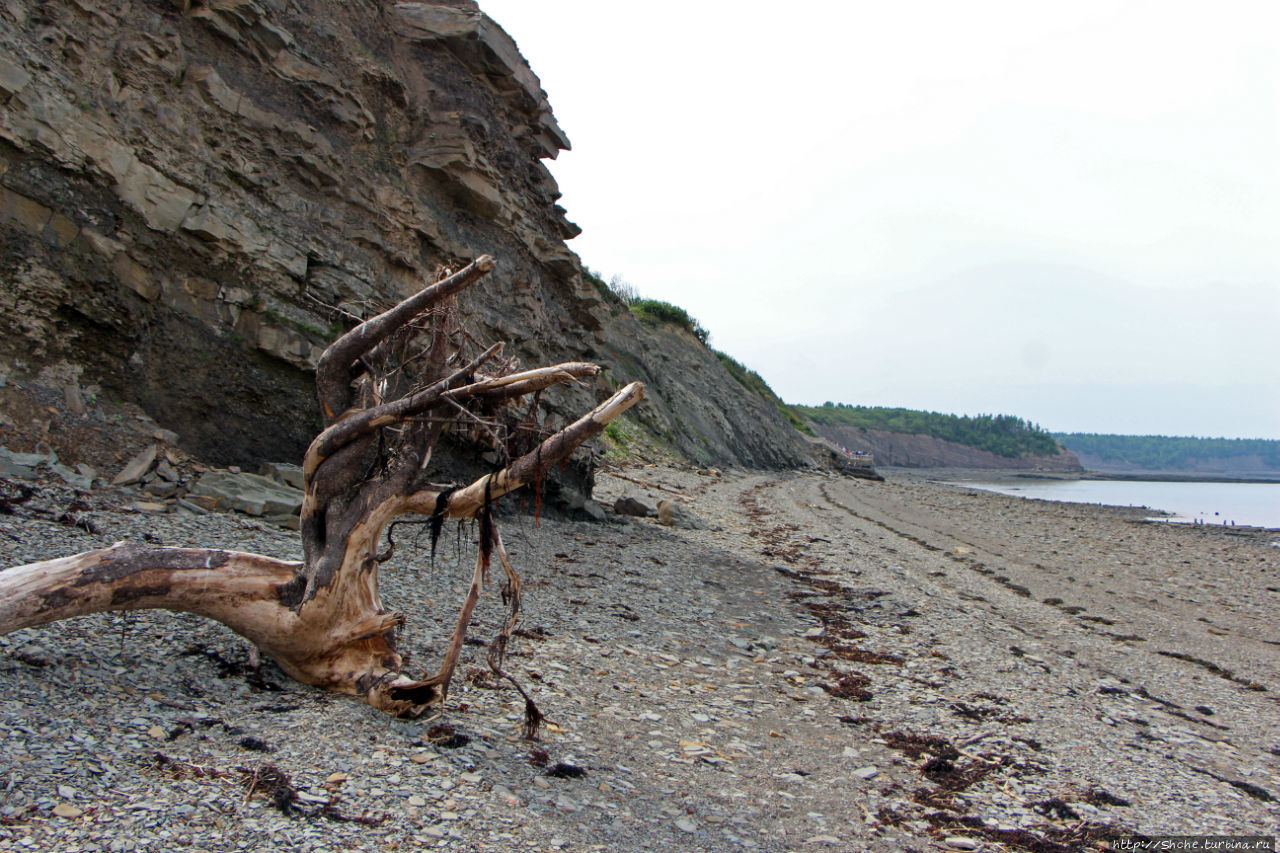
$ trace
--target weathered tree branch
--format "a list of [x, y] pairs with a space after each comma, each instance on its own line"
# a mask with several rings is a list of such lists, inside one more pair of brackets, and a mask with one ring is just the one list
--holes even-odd
[[[446, 518], [473, 518], [485, 504], [486, 498], [493, 500], [532, 482], [552, 467], [566, 459], [577, 446], [601, 433], [610, 422], [644, 397], [643, 383], [635, 382], [626, 386], [591, 412], [544, 441], [533, 451], [519, 458], [501, 471], [483, 477], [465, 488], [452, 492], [447, 499]], [[425, 503], [422, 497], [413, 495], [412, 511], [423, 512]]]
[[457, 273], [428, 287], [389, 310], [357, 326], [329, 346], [322, 355], [317, 370], [316, 381], [322, 412], [327, 421], [338, 418], [350, 405], [349, 385], [360, 371], [355, 368], [358, 359], [373, 349], [434, 305], [468, 287], [494, 268], [496, 261], [491, 255], [483, 255]]
[[[0, 624], [6, 632], [90, 613], [155, 607], [198, 612], [222, 622], [253, 641], [273, 629], [276, 604], [266, 595], [273, 585], [289, 584], [302, 564], [231, 551], [150, 547], [120, 542], [112, 547], [7, 569], [0, 573]], [[272, 614], [273, 619], [262, 620], [263, 608]]]
[[503, 345], [499, 341], [459, 370], [428, 387], [402, 398], [351, 414], [327, 427], [311, 443], [305, 457], [304, 474], [311, 476], [322, 462], [343, 446], [378, 429], [398, 422], [426, 410], [437, 403], [455, 384], [469, 377], [485, 363], [501, 352]]

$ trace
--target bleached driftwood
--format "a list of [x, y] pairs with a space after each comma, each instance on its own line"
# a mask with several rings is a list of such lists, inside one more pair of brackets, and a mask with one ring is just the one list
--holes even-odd
[[[304, 462], [306, 494], [300, 520], [304, 559], [298, 563], [224, 550], [157, 547], [129, 543], [0, 571], [0, 634], [88, 613], [148, 608], [193, 612], [217, 620], [248, 639], [298, 681], [359, 697], [390, 714], [416, 716], [445, 698], [491, 556], [497, 553], [505, 574], [504, 593], [511, 609], [505, 627], [490, 647], [489, 665], [501, 674], [502, 654], [519, 610], [520, 584], [489, 513], [493, 500], [534, 481], [644, 396], [643, 384], [630, 383], [586, 415], [512, 458], [502, 469], [459, 489], [428, 482], [425, 468], [446, 425], [474, 431], [504, 453], [502, 411], [528, 395], [536, 395], [554, 384], [595, 375], [599, 367], [581, 362], [518, 372], [501, 359], [501, 344], [465, 357], [474, 340], [456, 325], [453, 297], [494, 268], [493, 257], [483, 257], [346, 333], [325, 351], [315, 375], [324, 428], [310, 444]], [[435, 675], [418, 680], [402, 673], [402, 659], [395, 646], [395, 630], [406, 616], [385, 610], [379, 596], [379, 542], [388, 523], [407, 512], [428, 515], [437, 532], [444, 519], [477, 519], [481, 538], [473, 579], [444, 659]]]

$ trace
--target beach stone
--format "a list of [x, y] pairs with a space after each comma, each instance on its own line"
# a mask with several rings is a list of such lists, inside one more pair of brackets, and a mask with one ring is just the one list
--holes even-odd
[[663, 500], [658, 502], [658, 519], [661, 524], [688, 530], [703, 530], [707, 527], [684, 507], [670, 500]]
[[561, 491], [560, 498], [562, 508], [569, 517], [575, 517], [594, 522], [607, 522], [608, 517], [603, 507], [595, 500], [585, 495], [577, 489], [566, 488]]
[[654, 510], [637, 499], [628, 496], [618, 498], [614, 504], [613, 509], [616, 514], [638, 517], [649, 517], [654, 515]]
[[92, 488], [92, 477], [86, 477], [75, 470], [63, 465], [59, 463], [56, 460], [49, 466], [51, 471], [69, 485], [75, 488], [86, 491]]
[[170, 482], [158, 478], [145, 486], [145, 491], [150, 494], [156, 497], [163, 498], [171, 497], [176, 494], [179, 487], [176, 483]]

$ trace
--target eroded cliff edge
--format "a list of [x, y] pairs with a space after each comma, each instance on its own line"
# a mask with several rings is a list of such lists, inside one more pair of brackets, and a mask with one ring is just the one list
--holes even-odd
[[193, 452], [223, 464], [297, 458], [317, 424], [309, 374], [321, 350], [343, 323], [387, 306], [446, 268], [488, 252], [499, 258], [492, 284], [461, 299], [462, 313], [483, 336], [505, 340], [527, 366], [588, 358], [607, 368], [595, 387], [574, 387], [546, 401], [554, 417], [582, 410], [611, 385], [646, 378], [657, 393], [639, 416], [683, 452], [709, 463], [778, 467], [805, 463], [804, 445], [780, 417], [735, 383], [701, 344], [672, 332], [643, 328], [587, 278], [565, 240], [579, 233], [558, 204], [559, 190], [542, 161], [569, 147], [537, 79], [508, 35], [471, 2], [406, 3], [254, 0], [47, 3], [12, 0], [0, 7], [0, 366], [5, 377], [83, 389], [90, 398], [135, 401]]

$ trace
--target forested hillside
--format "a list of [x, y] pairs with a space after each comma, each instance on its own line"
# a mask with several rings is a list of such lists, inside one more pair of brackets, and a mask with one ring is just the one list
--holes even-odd
[[916, 435], [925, 435], [975, 448], [1009, 458], [1032, 455], [1055, 455], [1060, 449], [1054, 436], [1038, 426], [1013, 415], [994, 415], [960, 416], [900, 408], [854, 406], [829, 402], [820, 407], [792, 406], [797, 411], [819, 425], [850, 427]]
[[1086, 467], [1101, 470], [1129, 470], [1208, 473], [1212, 472], [1249, 473], [1280, 472], [1280, 441], [1264, 439], [1201, 438], [1152, 435], [1145, 436], [1077, 433], [1063, 433], [1054, 436], [1065, 446], [1077, 454]]

